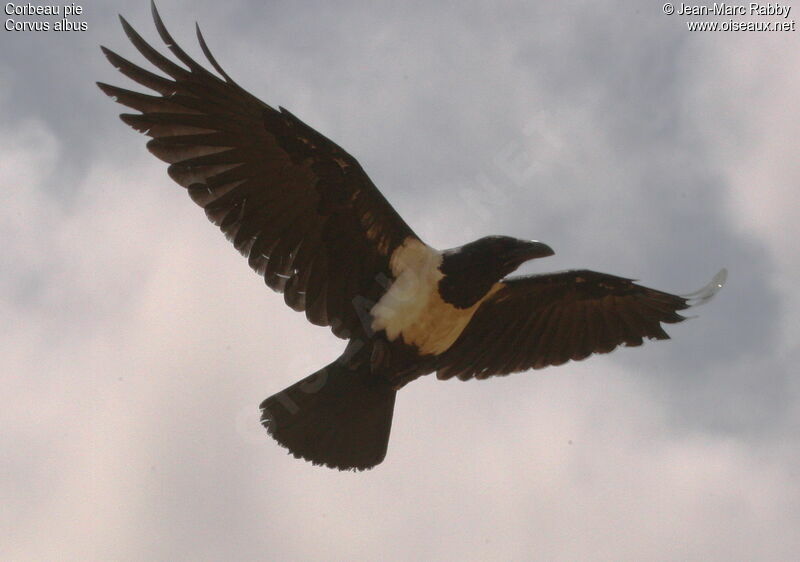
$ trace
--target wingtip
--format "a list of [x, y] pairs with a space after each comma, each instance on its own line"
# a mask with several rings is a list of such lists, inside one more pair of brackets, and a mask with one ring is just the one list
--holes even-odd
[[161, 18], [154, 0], [151, 0], [151, 15], [156, 22], [158, 24], [161, 20]]
[[696, 307], [707, 303], [723, 288], [727, 280], [728, 272], [727, 268], [723, 268], [717, 272], [709, 283], [700, 289], [691, 293], [680, 296], [686, 299], [690, 307]]
[[727, 268], [722, 268], [715, 276], [712, 281], [716, 283], [719, 289], [723, 287], [727, 280], [728, 272]]
[[212, 66], [229, 84], [236, 85], [236, 83], [223, 69], [211, 52], [205, 40], [200, 28], [199, 23], [195, 22], [196, 32], [197, 39], [203, 53], [206, 58]]
[[119, 65], [118, 61], [121, 57], [112, 50], [102, 45], [100, 47], [101, 51], [106, 58], [115, 68], [119, 69]]
[[174, 42], [168, 32], [159, 13], [154, 0], [151, 0], [151, 14], [155, 24], [157, 30], [162, 39], [168, 46]]
[[120, 96], [123, 91], [119, 88], [115, 86], [99, 81], [95, 83], [101, 90], [103, 93], [109, 97], [114, 101], [119, 101]]
[[198, 40], [198, 41], [201, 46], [202, 49], [204, 44], [205, 46], [205, 41], [200, 27], [198, 22], [196, 20], [195, 25], [196, 36]]
[[135, 30], [131, 24], [121, 15], [119, 15], [120, 22], [124, 32], [134, 43], [136, 39], [139, 38], [139, 34]]

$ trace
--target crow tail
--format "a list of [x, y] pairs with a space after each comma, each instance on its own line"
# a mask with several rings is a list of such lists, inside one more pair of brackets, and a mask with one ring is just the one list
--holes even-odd
[[355, 366], [342, 357], [333, 363], [265, 400], [261, 404], [262, 415], [261, 420], [269, 434], [296, 457], [342, 470], [350, 469], [361, 470], [370, 468], [382, 462], [386, 453], [391, 426], [396, 391], [385, 382], [370, 374], [370, 361], [364, 361]]

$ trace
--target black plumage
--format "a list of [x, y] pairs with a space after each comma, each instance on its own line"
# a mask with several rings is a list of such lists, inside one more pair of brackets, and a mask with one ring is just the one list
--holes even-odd
[[153, 96], [98, 82], [104, 93], [139, 113], [121, 115], [122, 121], [151, 138], [146, 147], [169, 165], [168, 173], [206, 213], [271, 288], [283, 294], [287, 305], [349, 342], [343, 355], [329, 366], [262, 402], [262, 421], [271, 435], [298, 457], [341, 469], [366, 469], [384, 460], [397, 390], [417, 377], [436, 371], [439, 378], [481, 378], [581, 360], [594, 353], [606, 353], [621, 345], [640, 346], [644, 339], [668, 339], [661, 325], [685, 319], [677, 312], [709, 299], [724, 282], [724, 269], [707, 288], [692, 296], [678, 296], [650, 289], [620, 277], [583, 270], [524, 277], [506, 277], [526, 261], [554, 253], [546, 244], [500, 236], [487, 237], [442, 253], [424, 243], [390, 205], [351, 155], [283, 108], [274, 109], [242, 89], [221, 69], [197, 28], [201, 49], [218, 75], [212, 74], [188, 55], [172, 40], [153, 4], [153, 16], [160, 37], [182, 66], [161, 55], [121, 17], [124, 31], [138, 51], [165, 76], [151, 73], [103, 47], [105, 56], [122, 74], [158, 94]]

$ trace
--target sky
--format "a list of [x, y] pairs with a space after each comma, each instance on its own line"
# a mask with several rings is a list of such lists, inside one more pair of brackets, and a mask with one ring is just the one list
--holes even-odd
[[[419, 379], [399, 392], [388, 454], [384, 463], [367, 473], [338, 472], [295, 459], [266, 435], [258, 420], [260, 401], [334, 360], [345, 343], [287, 309], [143, 147], [146, 139], [117, 120], [122, 109], [96, 89], [95, 80], [131, 87], [102, 57], [101, 44], [147, 67], [118, 26], [118, 12], [155, 45], [160, 45], [145, 0], [86, 2], [72, 22], [86, 22], [86, 31], [0, 31], [0, 324], [0, 557], [4, 560], [214, 560], [315, 559], [454, 560], [791, 560], [800, 557], [800, 323], [799, 193], [800, 177], [800, 37], [797, 32], [689, 32], [686, 21], [780, 21], [782, 17], [665, 15], [661, 2], [285, 2], [160, 0], [160, 13], [177, 42], [199, 58], [193, 23], [198, 21], [216, 58], [235, 80], [269, 104], [283, 106], [351, 152], [420, 237], [441, 249], [497, 233], [545, 241], [557, 255], [524, 266], [523, 273], [586, 268], [639, 279], [648, 286], [682, 294], [701, 288], [724, 266], [729, 282], [711, 303], [692, 311], [692, 320], [667, 328], [673, 339], [540, 371], [481, 381]], [[59, 17], [3, 15], [4, 20], [55, 22]]]

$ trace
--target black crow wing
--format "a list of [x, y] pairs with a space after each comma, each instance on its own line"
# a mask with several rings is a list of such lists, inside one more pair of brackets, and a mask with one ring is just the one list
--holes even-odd
[[124, 31], [141, 54], [168, 77], [151, 73], [103, 47], [106, 57], [123, 74], [158, 94], [148, 95], [99, 83], [100, 88], [118, 102], [141, 113], [120, 115], [125, 123], [153, 138], [146, 144], [152, 153], [169, 164], [168, 173], [204, 210], [272, 289], [283, 293], [287, 305], [303, 312], [312, 323], [331, 326], [334, 333], [346, 338], [362, 331], [370, 303], [376, 301], [390, 276], [389, 257], [394, 249], [414, 234], [370, 180], [355, 158], [281, 107], [277, 111], [245, 91], [224, 72], [209, 51], [198, 28], [197, 33], [202, 50], [222, 78], [216, 76], [189, 57], [171, 38], [153, 5], [153, 16], [161, 39], [186, 68], [159, 54], [121, 17]]
[[725, 271], [721, 271], [708, 286], [691, 295], [678, 296], [641, 286], [629, 279], [586, 270], [576, 270], [549, 274], [504, 279], [500, 289], [482, 303], [460, 337], [442, 357], [437, 375], [444, 380], [455, 376], [461, 379], [482, 378], [566, 363], [570, 360], [581, 360], [594, 353], [608, 353], [620, 345], [640, 346], [644, 339], [670, 339], [660, 324], [680, 322], [686, 318], [677, 312], [709, 300], [724, 281]]

